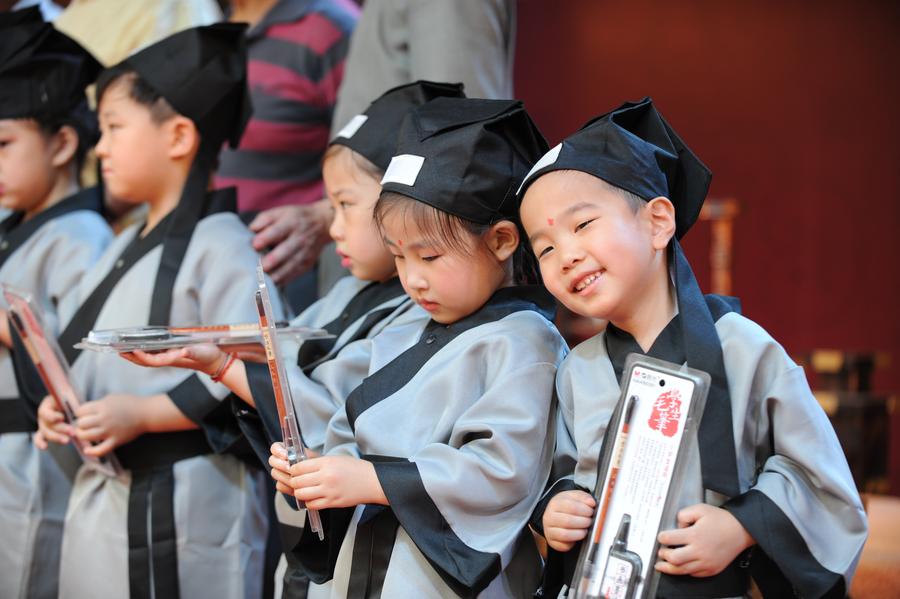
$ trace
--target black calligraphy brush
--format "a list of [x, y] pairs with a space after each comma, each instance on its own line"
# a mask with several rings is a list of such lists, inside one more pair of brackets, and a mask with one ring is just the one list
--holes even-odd
[[598, 514], [598, 521], [585, 562], [582, 588], [579, 595], [583, 597], [590, 597], [589, 587], [599, 586], [599, 579], [596, 586], [590, 582], [597, 577], [597, 556], [608, 509], [618, 476], [630, 427], [630, 423], [638, 398], [635, 394], [628, 399], [620, 430], [617, 436], [610, 466], [610, 475], [601, 497]]

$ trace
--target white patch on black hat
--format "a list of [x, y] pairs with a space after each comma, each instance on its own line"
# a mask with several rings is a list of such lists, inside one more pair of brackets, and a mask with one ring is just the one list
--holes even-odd
[[418, 175], [424, 163], [425, 157], [408, 154], [398, 155], [393, 157], [389, 165], [381, 182], [382, 185], [389, 183], [396, 183], [412, 187], [414, 185]]
[[335, 137], [342, 137], [348, 139], [352, 138], [356, 133], [368, 119], [368, 116], [363, 114], [358, 114], [351, 119], [336, 135]]
[[525, 177], [517, 190], [516, 195], [520, 194], [526, 182], [531, 178], [533, 174], [539, 170], [556, 162], [561, 151], [562, 143], [560, 143], [553, 147], [538, 160]]

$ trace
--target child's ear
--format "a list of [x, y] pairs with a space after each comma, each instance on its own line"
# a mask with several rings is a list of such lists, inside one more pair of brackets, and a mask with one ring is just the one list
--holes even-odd
[[498, 261], [503, 262], [512, 256], [518, 247], [520, 239], [518, 230], [515, 224], [510, 221], [504, 220], [493, 225], [488, 232], [486, 238], [487, 245]]
[[656, 197], [648, 202], [646, 210], [649, 216], [653, 245], [654, 249], [665, 249], [672, 238], [675, 234], [676, 225], [675, 220], [675, 210], [673, 205], [669, 199], [664, 197]]
[[165, 124], [167, 128], [169, 147], [169, 158], [178, 159], [191, 156], [199, 146], [199, 135], [195, 125], [192, 120], [182, 115], [175, 115], [168, 120]]
[[79, 141], [77, 133], [74, 128], [68, 125], [64, 125], [54, 134], [51, 143], [51, 163], [54, 168], [62, 168], [68, 164], [73, 160], [77, 150]]

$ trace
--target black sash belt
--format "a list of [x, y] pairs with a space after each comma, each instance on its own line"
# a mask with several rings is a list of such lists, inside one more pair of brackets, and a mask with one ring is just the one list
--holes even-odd
[[81, 191], [61, 201], [25, 222], [23, 212], [14, 212], [0, 222], [0, 263], [0, 267], [42, 226], [55, 218], [80, 210], [94, 211], [98, 213], [102, 212], [102, 197], [98, 188], [92, 187]]
[[117, 449], [116, 454], [124, 467], [132, 470], [132, 480], [129, 494], [128, 519], [130, 599], [179, 598], [179, 586], [177, 556], [177, 541], [174, 510], [174, 464], [184, 459], [214, 453], [201, 431], [181, 431], [144, 435]]
[[[371, 283], [359, 291], [350, 301], [339, 317], [321, 327], [334, 337], [326, 339], [315, 339], [304, 341], [298, 352], [297, 364], [302, 368], [304, 373], [308, 375], [319, 365], [328, 359], [341, 348], [335, 348], [335, 343], [348, 327], [376, 307], [405, 293], [398, 277], [383, 283]], [[346, 341], [345, 345], [365, 337], [374, 326], [393, 311], [396, 306], [376, 311], [369, 315], [352, 337]]]
[[69, 364], [73, 364], [81, 350], [72, 347], [83, 339], [94, 326], [110, 294], [124, 275], [142, 258], [163, 242], [167, 222], [171, 217], [171, 213], [143, 238], [138, 233], [122, 253], [110, 271], [94, 289], [71, 318], [68, 325], [59, 337], [59, 344]]
[[5, 433], [32, 432], [37, 429], [32, 419], [28, 416], [20, 398], [2, 398], [0, 401], [0, 434]]
[[179, 598], [179, 586], [174, 508], [174, 473], [171, 465], [148, 470], [134, 470], [130, 489], [128, 511], [129, 575], [130, 599]]
[[157, 433], [143, 435], [116, 450], [116, 454], [122, 466], [128, 469], [137, 471], [168, 467], [181, 460], [214, 453], [204, 434], [198, 430]]
[[347, 595], [348, 599], [380, 599], [386, 575], [396, 538], [399, 523], [393, 512], [388, 508], [380, 506], [366, 506], [356, 530]]

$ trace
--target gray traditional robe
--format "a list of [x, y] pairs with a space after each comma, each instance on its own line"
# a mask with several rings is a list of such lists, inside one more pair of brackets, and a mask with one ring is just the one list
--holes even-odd
[[[0, 344], [0, 540], [0, 598], [56, 597], [62, 525], [72, 481], [80, 460], [71, 448], [54, 447], [51, 452], [40, 452], [31, 443], [31, 432], [36, 429], [33, 414], [20, 398], [10, 350]], [[100, 214], [100, 199], [95, 190], [87, 190], [64, 200], [31, 219], [12, 227], [12, 220], [0, 225], [0, 243], [0, 281], [30, 293], [43, 313], [50, 335], [57, 332], [56, 306], [60, 297], [77, 282], [96, 261], [112, 239], [112, 232]], [[5, 300], [0, 296], [0, 306], [6, 308]], [[17, 218], [7, 211], [5, 218]]]
[[[305, 442], [315, 451], [321, 453], [328, 424], [350, 393], [370, 373], [371, 339], [387, 328], [412, 322], [421, 327], [429, 318], [428, 313], [416, 306], [405, 294], [397, 277], [382, 283], [368, 283], [352, 277], [345, 277], [326, 295], [293, 320], [290, 324], [325, 329], [336, 337], [323, 340], [309, 340], [300, 344], [286, 340], [282, 345], [287, 362], [285, 367], [290, 383], [295, 409]], [[281, 431], [273, 396], [271, 379], [266, 365], [246, 363], [248, 379], [257, 409], [251, 409], [237, 398], [233, 401], [242, 431], [250, 442], [263, 464], [268, 466], [269, 448], [272, 442], [281, 440]], [[308, 582], [292, 552], [300, 537], [306, 513], [276, 494], [276, 512], [282, 544], [287, 560], [284, 597], [303, 596]]]
[[[60, 598], [117, 598], [149, 593], [151, 586], [159, 599], [179, 592], [182, 598], [244, 599], [260, 596], [266, 526], [262, 473], [226, 452], [240, 436], [225, 399], [229, 391], [204, 375], [177, 368], [143, 369], [113, 354], [82, 352], [74, 359], [73, 374], [88, 401], [114, 393], [149, 395], [167, 393], [180, 410], [202, 428], [196, 432], [145, 434], [115, 451], [127, 472], [113, 480], [84, 467], [78, 473], [66, 517]], [[217, 213], [199, 220], [178, 270], [173, 289], [170, 322], [179, 325], [255, 322], [256, 254], [250, 247], [252, 235], [234, 213]], [[106, 298], [93, 328], [103, 329], [147, 324], [154, 297], [152, 290], [164, 246], [158, 244], [131, 265]], [[140, 225], [124, 231], [96, 266], [60, 307], [60, 316], [65, 322], [111, 270], [121, 267], [123, 251], [136, 239]], [[278, 319], [285, 317], [280, 299], [272, 297]], [[177, 564], [177, 581], [172, 578]]]
[[[810, 390], [803, 371], [765, 330], [745, 317], [726, 308], [720, 297], [707, 296], [721, 347], [730, 398], [731, 428], [738, 483], [737, 493], [730, 496], [705, 488], [702, 466], [719, 458], [701, 454], [694, 444], [687, 466], [679, 507], [703, 502], [730, 510], [759, 544], [738, 558], [722, 573], [712, 578], [662, 577], [660, 596], [712, 597], [743, 594], [749, 572], [768, 596], [791, 596], [792, 588], [802, 597], [845, 596], [867, 535], [867, 523], [853, 479], [834, 431]], [[575, 347], [558, 370], [559, 421], [555, 475], [560, 476], [539, 506], [535, 524], [539, 524], [545, 503], [557, 492], [578, 487], [592, 492], [596, 483], [598, 458], [606, 429], [620, 394], [619, 380], [627, 353], [643, 353], [628, 333], [611, 326], [604, 332]], [[679, 363], [685, 362], [681, 339], [682, 315], [677, 315], [656, 340], [648, 355]], [[729, 454], [733, 449], [722, 445], [720, 454]], [[663, 528], [675, 528], [675, 522], [667, 522]]]
[[[372, 368], [379, 368], [352, 393], [330, 425], [324, 449], [330, 455], [353, 455], [371, 461], [391, 506], [364, 506], [320, 511], [327, 530], [324, 544], [305, 531], [299, 556], [314, 581], [333, 578], [330, 597], [380, 596], [400, 599], [450, 596], [529, 597], [541, 567], [535, 546], [525, 526], [549, 473], [553, 444], [552, 387], [557, 365], [566, 352], [566, 345], [548, 318], [553, 314], [543, 288], [511, 288], [498, 291], [480, 311], [447, 327], [430, 320], [426, 326], [392, 327], [372, 340]], [[395, 358], [404, 338], [408, 349]]]

